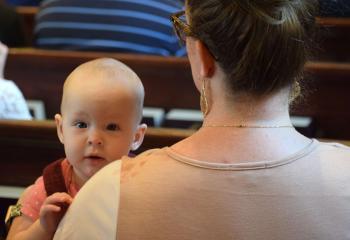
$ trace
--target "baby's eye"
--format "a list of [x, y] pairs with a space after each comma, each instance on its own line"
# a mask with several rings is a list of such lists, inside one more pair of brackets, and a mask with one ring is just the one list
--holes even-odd
[[81, 128], [87, 128], [87, 123], [83, 122], [76, 122], [75, 125], [76, 127]]
[[120, 129], [119, 125], [118, 125], [114, 123], [111, 123], [107, 125], [106, 129], [108, 130], [115, 131]]

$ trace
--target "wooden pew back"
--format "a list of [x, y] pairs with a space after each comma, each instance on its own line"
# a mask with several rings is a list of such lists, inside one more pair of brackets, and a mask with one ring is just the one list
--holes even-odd
[[[40, 176], [44, 167], [51, 162], [59, 158], [64, 157], [64, 152], [62, 144], [59, 141], [56, 134], [56, 129], [54, 121], [50, 120], [46, 121], [22, 121], [0, 120], [0, 151], [2, 155], [0, 174], [0, 185], [17, 186], [27, 186], [33, 183], [38, 176]], [[158, 148], [169, 146], [193, 134], [194, 130], [164, 129], [166, 128], [148, 128], [146, 134], [144, 141], [138, 153], [149, 149]], [[336, 141], [350, 146], [350, 141], [340, 141]], [[334, 140], [325, 140], [329, 142]]]
[[199, 95], [192, 80], [191, 72], [189, 63], [186, 58], [166, 57], [113, 53], [91, 52], [60, 51], [33, 49], [15, 49], [10, 49], [5, 71], [6, 78], [14, 80], [24, 94], [27, 99], [39, 99], [44, 101], [46, 110], [46, 116], [51, 119], [53, 118], [55, 113], [59, 112], [60, 101], [64, 81], [71, 71], [79, 65], [93, 59], [103, 57], [109, 57], [114, 58], [123, 62], [133, 69], [141, 79], [144, 85], [146, 94], [145, 99], [145, 105], [150, 107], [177, 108], [199, 108]]
[[297, 115], [310, 116], [315, 119], [317, 132], [315, 137], [339, 139], [350, 139], [350, 113], [349, 109], [350, 99], [349, 90], [350, 92], [350, 63], [311, 62], [306, 65], [306, 74], [304, 82], [305, 86], [304, 92], [305, 98], [299, 103], [291, 107], [291, 113]]
[[24, 6], [17, 6], [16, 8], [16, 12], [19, 14], [23, 30], [25, 38], [26, 44], [26, 45], [31, 46], [33, 46], [34, 36], [35, 21], [35, 17], [37, 13], [39, 8], [38, 7]]
[[319, 45], [319, 49], [316, 59], [325, 61], [350, 62], [350, 44], [349, 46], [350, 38], [350, 18], [322, 17], [316, 18], [319, 28], [319, 30], [317, 39], [316, 44]]
[[[33, 49], [10, 49], [8, 60], [5, 70], [6, 77], [15, 81], [27, 99], [37, 99], [45, 101], [46, 115], [49, 119], [53, 118], [55, 113], [59, 112], [60, 101], [63, 83], [68, 74], [77, 66], [82, 63], [98, 57], [110, 57], [118, 59], [130, 66], [140, 77], [145, 87], [146, 94], [145, 101], [145, 106], [169, 109], [174, 108], [180, 108], [199, 109], [199, 94], [193, 83], [189, 62], [186, 58], [164, 57], [129, 54], [90, 52], [56, 51]], [[316, 118], [316, 126], [319, 130], [316, 137], [321, 137], [341, 139], [350, 139], [350, 111], [347, 111], [350, 101], [350, 63], [309, 62], [306, 66], [307, 73], [305, 81], [308, 93], [303, 101], [291, 109], [293, 115], [308, 116]]]

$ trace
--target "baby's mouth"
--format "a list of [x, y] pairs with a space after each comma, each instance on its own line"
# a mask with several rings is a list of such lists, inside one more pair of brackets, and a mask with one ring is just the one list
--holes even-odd
[[83, 158], [93, 161], [101, 161], [106, 160], [102, 157], [97, 155], [88, 155]]

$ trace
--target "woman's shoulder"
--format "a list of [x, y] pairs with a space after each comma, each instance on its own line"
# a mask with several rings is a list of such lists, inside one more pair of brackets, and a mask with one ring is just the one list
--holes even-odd
[[341, 142], [333, 141], [319, 141], [321, 148], [323, 148], [336, 151], [342, 151], [349, 152], [350, 154], [350, 148], [347, 144], [346, 146], [344, 141], [344, 143], [340, 141]]
[[349, 161], [350, 164], [350, 147], [342, 143], [339, 142], [321, 141], [319, 143], [318, 150], [318, 154], [325, 157], [329, 157], [333, 159], [345, 159]]
[[121, 179], [122, 181], [127, 179], [131, 176], [134, 176], [142, 172], [143, 169], [151, 162], [158, 161], [156, 160], [161, 159], [163, 162], [166, 157], [166, 150], [165, 152], [166, 147], [164, 148], [151, 149], [141, 153], [135, 157], [134, 158], [126, 157], [122, 158], [121, 161]]
[[[110, 163], [97, 172], [92, 178], [96, 182], [99, 178], [102, 182], [109, 178], [122, 177], [131, 173], [133, 173], [137, 170], [143, 167], [147, 161], [154, 159], [165, 154], [164, 148], [160, 149], [152, 149], [141, 153], [134, 157], [124, 156], [120, 160], [116, 160]], [[91, 179], [88, 181], [91, 182]]]
[[147, 150], [137, 155], [136, 158], [146, 158], [152, 156], [163, 155], [165, 153], [165, 149], [168, 147], [163, 147], [165, 148], [156, 148]]
[[134, 157], [125, 156], [120, 159], [124, 162], [130, 163], [136, 163], [140, 161], [142, 161], [146, 159], [153, 159], [157, 157], [161, 157], [165, 155], [166, 153], [166, 151], [165, 151], [167, 147], [163, 147], [165, 148], [156, 148], [147, 150], [138, 154]]

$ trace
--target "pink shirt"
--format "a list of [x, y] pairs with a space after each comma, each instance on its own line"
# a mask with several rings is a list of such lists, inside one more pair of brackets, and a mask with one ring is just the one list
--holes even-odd
[[[43, 176], [40, 176], [35, 182], [34, 184], [28, 187], [21, 199], [22, 208], [21, 210], [23, 214], [29, 217], [35, 222], [39, 217], [40, 209], [44, 202], [47, 197], [47, 195], [44, 184]], [[64, 159], [61, 164], [62, 171], [68, 191], [68, 194], [73, 197], [76, 195], [79, 189], [73, 181], [72, 177], [73, 169], [67, 159]]]

